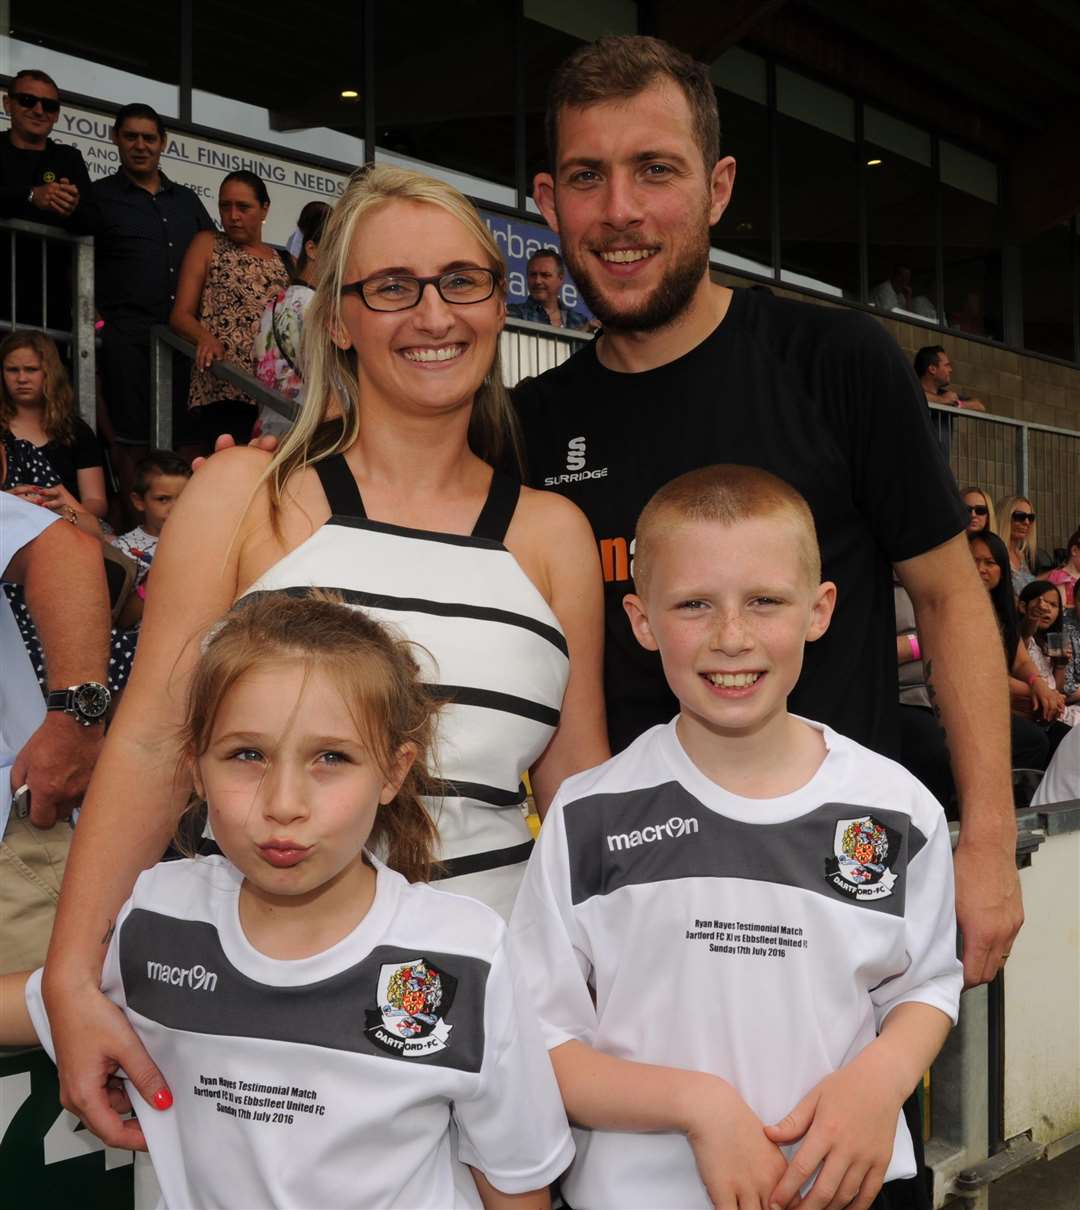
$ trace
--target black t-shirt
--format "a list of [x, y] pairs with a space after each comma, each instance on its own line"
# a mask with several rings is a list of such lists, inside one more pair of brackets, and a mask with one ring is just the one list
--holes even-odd
[[924, 396], [902, 351], [878, 324], [861, 313], [778, 299], [764, 291], [736, 290], [725, 320], [700, 345], [667, 366], [635, 374], [605, 370], [591, 344], [557, 367], [516, 387], [532, 486], [560, 491], [584, 510], [599, 542], [606, 596], [605, 686], [611, 743], [618, 751], [647, 728], [676, 714], [677, 704], [664, 682], [659, 657], [636, 644], [620, 602], [632, 588], [633, 533], [638, 515], [655, 490], [686, 470], [721, 462], [758, 465], [787, 480], [806, 497], [813, 512], [822, 548], [824, 577], [838, 583], [837, 608], [826, 636], [807, 647], [803, 674], [790, 701], [791, 709], [890, 756], [898, 749], [897, 678], [891, 564], [924, 553], [961, 532], [967, 523], [954, 481], [931, 432]]
[[[0, 216], [22, 219], [65, 228], [79, 233], [93, 232], [97, 225], [97, 207], [91, 191], [91, 184], [85, 163], [78, 148], [48, 139], [43, 150], [17, 149], [11, 141], [10, 132], [5, 131], [0, 136]], [[52, 211], [42, 210], [27, 201], [30, 189], [46, 182], [66, 179], [79, 188], [80, 197], [78, 206], [71, 216], [64, 217]]]
[[78, 499], [80, 495], [78, 489], [77, 470], [103, 466], [103, 459], [99, 440], [88, 424], [80, 418], [76, 418], [73, 444], [66, 444], [53, 439], [42, 448], [66, 489]]

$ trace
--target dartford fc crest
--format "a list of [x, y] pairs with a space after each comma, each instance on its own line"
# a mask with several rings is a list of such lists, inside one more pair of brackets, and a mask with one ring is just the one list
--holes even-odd
[[435, 967], [428, 959], [418, 957], [403, 963], [384, 964], [381, 968], [378, 983], [378, 1008], [367, 1012], [366, 1033], [373, 1043], [389, 1053], [403, 1057], [417, 1057], [436, 1053], [448, 1047], [452, 1027], [444, 1019], [452, 1006], [458, 979]]
[[889, 868], [899, 854], [900, 834], [868, 815], [860, 818], [837, 821], [834, 836], [834, 856], [825, 860], [825, 877], [833, 888], [848, 898], [865, 901], [882, 899], [892, 894], [897, 875]]

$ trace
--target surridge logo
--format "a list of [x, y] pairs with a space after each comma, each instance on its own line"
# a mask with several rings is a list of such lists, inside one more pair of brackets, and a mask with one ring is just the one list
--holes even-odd
[[188, 968], [147, 960], [147, 977], [152, 980], [180, 987], [185, 986], [193, 990], [215, 991], [218, 978], [217, 974], [207, 970], [201, 963]]
[[633, 848], [667, 839], [676, 839], [699, 832], [699, 819], [691, 817], [673, 817], [662, 823], [651, 825], [625, 833], [614, 834], [606, 836], [608, 849], [612, 852]]
[[545, 477], [544, 485], [549, 487], [605, 478], [608, 474], [608, 467], [586, 470], [586, 436], [576, 436], [568, 440], [565, 468], [567, 473]]

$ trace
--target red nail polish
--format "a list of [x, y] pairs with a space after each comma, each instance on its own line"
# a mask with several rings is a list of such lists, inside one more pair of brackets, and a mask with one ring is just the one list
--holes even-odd
[[152, 1103], [157, 1110], [168, 1110], [173, 1104], [173, 1098], [171, 1092], [166, 1088], [161, 1088], [152, 1096]]

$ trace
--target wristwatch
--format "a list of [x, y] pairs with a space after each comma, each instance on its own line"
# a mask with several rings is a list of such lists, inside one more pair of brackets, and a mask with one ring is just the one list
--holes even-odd
[[111, 694], [106, 686], [94, 681], [90, 681], [64, 689], [50, 691], [47, 696], [46, 705], [48, 711], [61, 710], [71, 715], [82, 725], [89, 726], [102, 721], [111, 703]]

